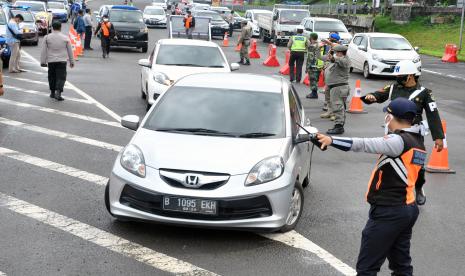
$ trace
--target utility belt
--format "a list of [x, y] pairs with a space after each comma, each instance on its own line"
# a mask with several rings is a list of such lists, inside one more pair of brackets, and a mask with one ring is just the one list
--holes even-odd
[[349, 85], [348, 83], [338, 83], [340, 84], [327, 85], [329, 89], [330, 89], [342, 86]]

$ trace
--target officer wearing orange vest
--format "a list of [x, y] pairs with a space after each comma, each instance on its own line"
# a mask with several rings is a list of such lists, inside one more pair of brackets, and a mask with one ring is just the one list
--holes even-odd
[[419, 211], [415, 201], [414, 189], [420, 170], [425, 163], [426, 155], [424, 143], [418, 125], [412, 125], [417, 112], [417, 108], [414, 102], [404, 98], [396, 98], [383, 110], [386, 112], [385, 121], [388, 131], [384, 137], [374, 138], [350, 138], [334, 137], [318, 134], [317, 138], [323, 150], [330, 145], [340, 150], [372, 153], [380, 155], [371, 176], [367, 193], [367, 200], [370, 204], [369, 219], [362, 233], [361, 247], [356, 267], [358, 276], [376, 275], [387, 257], [389, 263], [389, 268], [393, 271], [393, 275], [399, 275], [408, 276], [413, 274], [413, 269], [411, 265], [410, 248], [410, 242], [412, 235], [412, 229], [419, 215]]
[[109, 57], [110, 49], [110, 45], [111, 39], [113, 39], [115, 35], [115, 32], [113, 24], [109, 22], [109, 19], [107, 15], [105, 15], [101, 18], [103, 18], [102, 22], [98, 25], [95, 31], [95, 35], [100, 34], [102, 53], [102, 57], [104, 58]]
[[191, 11], [187, 11], [187, 13], [184, 19], [183, 20], [186, 33], [188, 39], [192, 39], [192, 33], [195, 27], [195, 18], [192, 16]]

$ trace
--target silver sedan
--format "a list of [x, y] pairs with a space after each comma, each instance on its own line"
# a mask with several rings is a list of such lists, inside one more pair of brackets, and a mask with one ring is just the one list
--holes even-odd
[[302, 213], [304, 196], [303, 189], [309, 183], [311, 154], [308, 134], [318, 131], [311, 127], [296, 92], [289, 82], [281, 78], [247, 74], [207, 73], [190, 75], [179, 80], [164, 94], [155, 103], [141, 122], [137, 116], [129, 115], [122, 118], [122, 125], [136, 131], [130, 142], [119, 154], [113, 168], [105, 195], [106, 206], [111, 215], [119, 219], [147, 220], [170, 224], [257, 230], [262, 229], [288, 231], [295, 227]]

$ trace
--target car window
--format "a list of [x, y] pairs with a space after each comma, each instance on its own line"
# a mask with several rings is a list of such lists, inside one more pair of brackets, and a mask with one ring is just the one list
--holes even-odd
[[398, 51], [407, 50], [412, 50], [412, 48], [408, 41], [406, 39], [397, 37], [373, 37], [371, 38], [370, 39], [370, 45], [372, 49], [379, 50], [400, 50]]
[[341, 32], [345, 33], [348, 32], [347, 29], [343, 23], [339, 21], [320, 21], [316, 20], [315, 23], [315, 31], [318, 32], [337, 32], [341, 33]]
[[109, 17], [110, 21], [115, 22], [125, 22], [132, 23], [143, 22], [143, 20], [142, 13], [138, 11], [116, 10], [112, 10], [110, 13]]
[[290, 111], [291, 123], [292, 137], [296, 137], [299, 131], [299, 126], [295, 123], [301, 124], [301, 109], [299, 109], [299, 103], [298, 97], [296, 97], [292, 91], [291, 89], [288, 94], [289, 96], [289, 105]]
[[190, 45], [161, 45], [157, 56], [156, 64], [161, 65], [173, 65], [182, 66], [203, 67], [220, 68], [224, 68], [228, 66], [222, 55], [220, 51], [217, 47], [210, 47]]
[[273, 134], [262, 138], [283, 138], [285, 135], [285, 119], [282, 95], [281, 93], [270, 93], [229, 89], [208, 88], [202, 87], [193, 87], [173, 86], [161, 99], [147, 119], [144, 128], [155, 130], [159, 129], [188, 128], [198, 128], [212, 130], [230, 134], [238, 136], [250, 133], [267, 133]]
[[4, 12], [2, 11], [4, 10], [0, 10], [0, 25], [6, 25], [7, 23], [6, 16]]
[[362, 37], [362, 41], [361, 39], [360, 45], [366, 48], [368, 47], [368, 41], [367, 37], [363, 36]]
[[362, 41], [362, 36], [355, 36], [353, 40], [353, 44], [358, 45], [356, 46], [360, 45], [361, 39]]
[[280, 12], [279, 23], [284, 24], [288, 24], [292, 25], [293, 24], [299, 24], [302, 20], [304, 18], [309, 16], [310, 15], [308, 11], [296, 10], [283, 10]]
[[313, 25], [311, 20], [308, 20], [306, 23], [306, 25], [304, 25], [305, 29], [307, 29], [309, 31], [313, 31], [313, 26], [311, 25]]
[[48, 7], [51, 9], [65, 9], [64, 4], [59, 2], [48, 2]]
[[150, 15], [165, 15], [165, 13], [163, 9], [152, 9], [154, 8], [148, 9], [146, 8], [144, 11], [145, 14]]
[[[23, 16], [24, 20], [24, 22], [35, 22], [35, 19], [31, 12], [27, 11], [19, 10], [11, 10], [12, 17], [16, 16], [17, 14], [21, 14]], [[0, 16], [0, 25], [1, 24], [6, 24], [2, 22], [1, 18], [5, 16]], [[1, 14], [4, 11], [0, 11]]]

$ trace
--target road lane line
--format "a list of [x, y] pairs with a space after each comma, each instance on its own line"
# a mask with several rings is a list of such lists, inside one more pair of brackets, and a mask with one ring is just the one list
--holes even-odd
[[465, 81], [465, 78], [463, 77], [461, 77], [449, 74], [442, 73], [426, 69], [424, 69], [422, 68], [421, 72], [426, 72], [432, 74], [441, 76], [455, 79], [463, 81]]
[[0, 193], [0, 206], [9, 210], [15, 213], [20, 214], [73, 235], [94, 244], [150, 266], [156, 269], [177, 275], [187, 276], [188, 275], [211, 276], [218, 275], [214, 273], [191, 264], [143, 246], [95, 227], [57, 213], [32, 204], [5, 194]]
[[[49, 92], [44, 92], [30, 89], [26, 89], [14, 86], [8, 85], [4, 85], [5, 88], [15, 90], [21, 92], [42, 96], [49, 97]], [[61, 96], [66, 100], [83, 103], [87, 104], [91, 104], [91, 102], [85, 99], [81, 99], [64, 96]]]
[[327, 251], [311, 241], [300, 234], [293, 230], [289, 232], [285, 233], [269, 233], [259, 234], [262, 236], [269, 239], [283, 243], [294, 248], [305, 250], [314, 254], [340, 272], [344, 275], [349, 276], [356, 275], [356, 271], [351, 267], [343, 262]]
[[89, 181], [101, 186], [105, 186], [108, 180], [108, 178], [95, 174], [84, 171], [68, 166], [58, 163], [40, 158], [25, 154], [17, 151], [2, 147], [0, 147], [0, 156], [3, 156], [32, 165], [42, 168], [57, 172], [70, 176], [78, 178], [82, 180]]
[[121, 128], [124, 128], [117, 122], [109, 121], [85, 115], [78, 114], [65, 111], [62, 111], [54, 109], [30, 104], [26, 103], [18, 102], [12, 100], [4, 99], [0, 99], [0, 103], [1, 103], [18, 106], [21, 107], [28, 108], [41, 111], [64, 116], [83, 120], [88, 121], [93, 123], [97, 123], [110, 126]]
[[1, 271], [0, 272], [0, 276], [6, 276], [7, 274]]
[[[5, 75], [2, 77], [15, 80], [24, 82], [28, 82], [30, 83], [43, 85], [48, 87], [50, 83], [41, 81], [34, 80], [23, 78], [18, 77], [14, 77], [7, 75]], [[71, 89], [71, 87], [66, 85], [63, 87], [66, 88]]]
[[[80, 95], [93, 103], [100, 109], [116, 120], [116, 121], [121, 122], [121, 117], [113, 111], [104, 105], [102, 104], [91, 96], [68, 81], [66, 81], [67, 87], [69, 87], [73, 90]], [[40, 62], [35, 58], [31, 55], [23, 50], [20, 52], [26, 57], [31, 60], [35, 61], [35, 63], [39, 66], [40, 66]], [[43, 67], [39, 67], [43, 70], [46, 71], [47, 69]]]
[[116, 145], [96, 140], [67, 133], [50, 129], [45, 128], [17, 121], [11, 120], [6, 118], [0, 117], [0, 123], [7, 125], [21, 128], [39, 133], [69, 140], [77, 142], [110, 150], [117, 152], [121, 151], [123, 147]]

